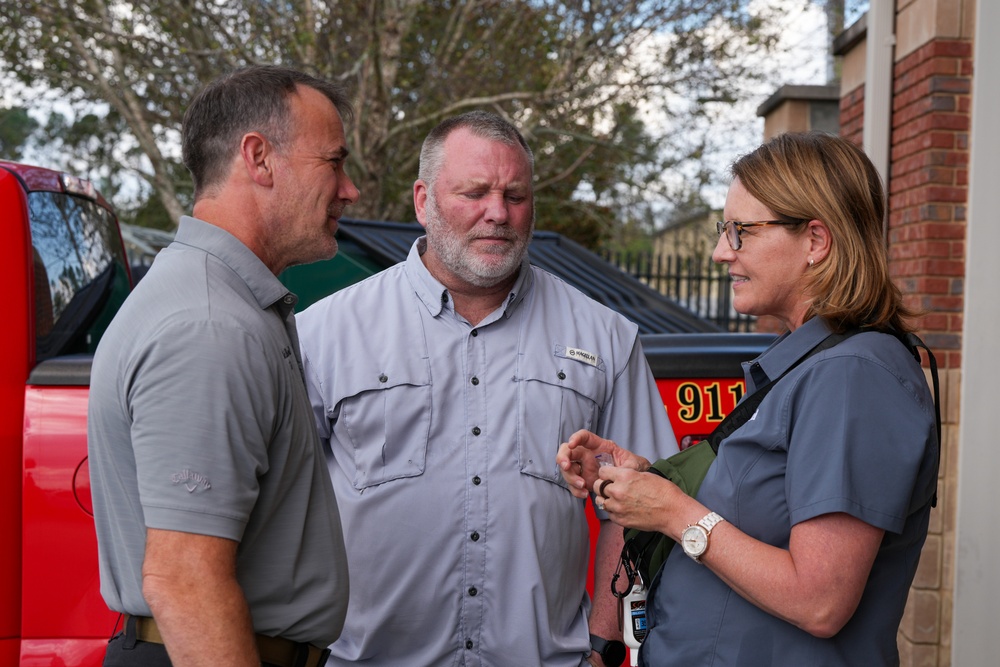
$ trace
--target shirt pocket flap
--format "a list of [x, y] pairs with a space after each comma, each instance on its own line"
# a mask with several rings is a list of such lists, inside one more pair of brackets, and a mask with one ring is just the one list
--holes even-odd
[[331, 439], [331, 446], [356, 489], [362, 489], [394, 480], [421, 475], [425, 468], [431, 413], [431, 389], [428, 359], [416, 357], [408, 359], [397, 358], [383, 363], [375, 363], [371, 360], [357, 360], [360, 367], [352, 365], [349, 381], [340, 386], [340, 396], [333, 428], [335, 438]]
[[579, 429], [595, 430], [607, 391], [607, 380], [603, 362], [598, 355], [592, 355], [594, 363], [576, 358], [568, 354], [566, 346], [536, 348], [523, 354], [517, 379], [519, 386], [519, 427], [521, 435], [519, 442], [519, 465], [522, 473], [564, 485], [555, 457], [561, 443]]

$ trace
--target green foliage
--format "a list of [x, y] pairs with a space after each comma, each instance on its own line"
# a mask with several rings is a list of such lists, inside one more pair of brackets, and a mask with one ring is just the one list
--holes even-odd
[[38, 127], [38, 122], [29, 116], [27, 110], [19, 107], [7, 109], [0, 109], [0, 158], [18, 162], [21, 158], [23, 149], [28, 138]]
[[[443, 117], [480, 107], [504, 114], [521, 127], [535, 153], [538, 227], [555, 229], [591, 247], [620, 236], [619, 230], [648, 228], [677, 201], [689, 199], [701, 189], [704, 172], [690, 166], [701, 158], [710, 126], [702, 120], [712, 105], [738, 100], [744, 83], [752, 76], [741, 56], [750, 45], [768, 46], [773, 39], [764, 20], [748, 11], [748, 0], [563, 0], [354, 0], [216, 1], [18, 0], [0, 14], [0, 58], [19, 81], [60, 90], [82, 118], [56, 133], [69, 145], [106, 164], [143, 177], [164, 210], [153, 218], [175, 220], [185, 209], [190, 182], [178, 163], [178, 134], [184, 109], [198, 88], [224, 70], [250, 63], [281, 63], [345, 82], [352, 92], [357, 115], [349, 132], [351, 172], [363, 195], [349, 216], [412, 221], [411, 191], [423, 136]], [[135, 206], [135, 221], [147, 220], [155, 206]], [[95, 104], [110, 110], [107, 119], [86, 117]], [[87, 130], [102, 138], [97, 144], [85, 138]]]

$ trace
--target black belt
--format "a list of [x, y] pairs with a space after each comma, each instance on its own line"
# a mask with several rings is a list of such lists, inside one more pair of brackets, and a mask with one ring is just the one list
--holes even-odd
[[[329, 649], [322, 649], [311, 644], [295, 642], [291, 640], [279, 637], [272, 637], [256, 634], [255, 638], [260, 660], [278, 667], [319, 667], [324, 664], [329, 654]], [[141, 641], [159, 644], [165, 644], [154, 619], [150, 617], [132, 616], [125, 614], [124, 618], [127, 625], [130, 619], [134, 621], [136, 638]]]

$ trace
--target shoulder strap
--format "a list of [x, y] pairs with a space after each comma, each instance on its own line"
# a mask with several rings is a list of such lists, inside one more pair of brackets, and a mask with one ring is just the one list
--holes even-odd
[[939, 446], [939, 455], [942, 431], [940, 407], [938, 369], [935, 356], [927, 345], [914, 333], [907, 333], [905, 334], [895, 334], [898, 339], [908, 348], [918, 363], [921, 363], [921, 356], [918, 348], [922, 348], [927, 354], [931, 373], [936, 425], [936, 430]]
[[[841, 342], [852, 335], [868, 330], [863, 328], [849, 331], [842, 334], [831, 334], [801, 357], [776, 379], [770, 380], [738, 404], [714, 430], [707, 439], [713, 451], [717, 454], [721, 441], [749, 420], [763, 399], [780, 379], [806, 359]], [[931, 373], [937, 442], [938, 447], [936, 469], [939, 471], [942, 442], [942, 431], [940, 407], [940, 395], [938, 369], [935, 356], [928, 346], [914, 333], [902, 333], [890, 331], [910, 352], [919, 365], [921, 361], [920, 347], [927, 353]], [[932, 507], [937, 506], [937, 495], [936, 490], [932, 500]]]
[[920, 365], [921, 361], [920, 347], [927, 353], [931, 373], [937, 442], [937, 461], [935, 465], [935, 489], [931, 503], [932, 508], [937, 506], [937, 486], [936, 481], [940, 466], [942, 442], [942, 428], [940, 402], [940, 395], [938, 369], [935, 356], [927, 345], [914, 333], [901, 334], [893, 332], [897, 339], [905, 345]]
[[739, 403], [710, 434], [707, 439], [713, 451], [717, 454], [722, 441], [750, 419], [764, 398], [778, 381], [803, 361], [811, 356], [836, 345], [845, 339], [861, 331], [860, 329], [840, 334], [830, 334], [796, 361], [777, 378], [768, 381], [754, 392]]

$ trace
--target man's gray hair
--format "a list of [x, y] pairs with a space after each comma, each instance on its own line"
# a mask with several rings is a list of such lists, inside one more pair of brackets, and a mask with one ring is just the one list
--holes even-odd
[[512, 146], [520, 146], [525, 152], [533, 173], [534, 161], [533, 154], [523, 136], [515, 126], [497, 114], [484, 111], [471, 111], [445, 120], [432, 129], [424, 141], [420, 155], [418, 178], [425, 183], [430, 192], [445, 160], [443, 146], [448, 136], [457, 129], [465, 128], [478, 137]]

